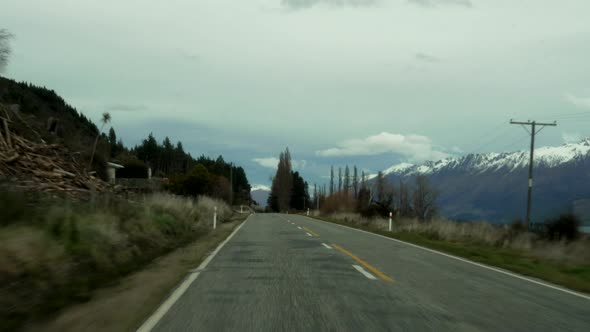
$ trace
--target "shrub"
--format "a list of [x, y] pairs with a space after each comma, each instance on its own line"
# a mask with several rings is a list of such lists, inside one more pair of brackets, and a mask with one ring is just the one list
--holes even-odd
[[320, 207], [322, 214], [329, 214], [341, 212], [351, 212], [355, 210], [357, 204], [355, 199], [350, 195], [343, 192], [337, 192], [330, 196], [325, 199], [323, 203]]
[[130, 159], [123, 162], [122, 165], [125, 168], [117, 169], [116, 174], [117, 178], [148, 178], [148, 167], [146, 163], [137, 159]]
[[510, 225], [510, 231], [517, 234], [518, 233], [522, 233], [527, 231], [527, 226], [525, 222], [521, 219], [514, 219]]
[[0, 188], [1, 192], [0, 193], [0, 226], [9, 224], [14, 223], [25, 218], [29, 210], [26, 203], [26, 199], [24, 193], [18, 192], [4, 191], [4, 188]]
[[546, 227], [545, 236], [551, 241], [557, 240], [558, 241], [565, 239], [569, 241], [573, 240], [579, 237], [579, 220], [575, 215], [571, 214], [563, 214], [556, 218], [546, 222], [545, 227]]
[[19, 208], [10, 214], [14, 220], [23, 220], [26, 212], [32, 217], [26, 222], [0, 227], [0, 323], [0, 331], [14, 330], [24, 321], [33, 317], [39, 317], [59, 309], [70, 303], [87, 299], [92, 290], [108, 283], [142, 266], [161, 254], [184, 245], [210, 231], [213, 211], [217, 207], [218, 221], [223, 222], [231, 217], [232, 211], [228, 205], [220, 201], [204, 197], [197, 199], [164, 194], [149, 195], [142, 203], [132, 203], [109, 197], [99, 199], [92, 204], [75, 204], [53, 200], [27, 209]]

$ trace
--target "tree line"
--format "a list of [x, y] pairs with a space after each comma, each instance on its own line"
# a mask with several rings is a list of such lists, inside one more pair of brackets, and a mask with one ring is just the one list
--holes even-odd
[[376, 176], [371, 178], [362, 170], [359, 176], [357, 165], [353, 166], [352, 172], [348, 165], [343, 169], [339, 167], [337, 177], [332, 166], [330, 170], [330, 179], [328, 187], [324, 185], [320, 187], [314, 184], [312, 200], [316, 209], [320, 209], [322, 213], [327, 214], [338, 212], [357, 212], [366, 217], [387, 216], [391, 213], [399, 217], [417, 218], [422, 221], [431, 219], [437, 212], [437, 205], [438, 191], [430, 185], [428, 177], [419, 175], [410, 180], [403, 181], [399, 178], [399, 183], [393, 183], [380, 171]]
[[130, 149], [126, 148], [116, 134], [115, 130], [111, 127], [106, 138], [110, 147], [110, 156], [120, 162], [125, 167], [117, 170], [117, 177], [128, 178], [147, 178], [147, 168], [151, 168], [153, 176], [168, 178], [169, 182], [166, 188], [176, 194], [193, 196], [204, 195], [222, 199], [232, 204], [249, 204], [251, 187], [243, 168], [227, 162], [221, 155], [215, 159], [202, 155], [196, 159], [188, 152], [184, 150], [181, 140], [174, 144], [169, 137], [165, 137], [160, 144], [152, 133], [139, 144]]
[[276, 172], [272, 180], [271, 191], [268, 198], [267, 205], [267, 209], [273, 212], [286, 212], [292, 210], [304, 210], [311, 207], [310, 202], [309, 187], [308, 183], [304, 180], [300, 173], [292, 169], [291, 155], [287, 147], [285, 151], [280, 153]]

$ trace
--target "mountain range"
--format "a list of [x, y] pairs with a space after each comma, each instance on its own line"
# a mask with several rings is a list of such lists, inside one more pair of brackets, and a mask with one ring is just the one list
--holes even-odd
[[[524, 217], [526, 209], [528, 179], [529, 151], [516, 152], [473, 154], [417, 164], [404, 163], [395, 165], [383, 171], [390, 183], [410, 182], [418, 175], [426, 175], [440, 194], [438, 202], [441, 214], [454, 219], [475, 220], [484, 220], [501, 223]], [[541, 222], [546, 218], [569, 210], [573, 201], [590, 197], [590, 137], [575, 143], [569, 143], [554, 147], [542, 147], [535, 149], [534, 153], [532, 222]]]
[[257, 185], [252, 187], [251, 192], [251, 198], [262, 207], [266, 207], [269, 194], [270, 194], [270, 187], [262, 185]]

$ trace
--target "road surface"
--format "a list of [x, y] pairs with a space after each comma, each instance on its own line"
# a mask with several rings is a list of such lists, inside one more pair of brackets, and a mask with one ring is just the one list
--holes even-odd
[[177, 291], [178, 298], [168, 300], [169, 308], [152, 317], [153, 331], [520, 331], [590, 331], [590, 298], [578, 296], [385, 238], [336, 225], [294, 215], [258, 214], [252, 216], [215, 255], [204, 269], [197, 271], [193, 282], [185, 282], [185, 292]]

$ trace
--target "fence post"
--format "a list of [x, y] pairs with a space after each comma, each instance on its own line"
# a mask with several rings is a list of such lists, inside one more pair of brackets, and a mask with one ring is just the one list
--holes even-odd
[[392, 215], [393, 215], [391, 211], [389, 214], [389, 232], [393, 231], [392, 230]]

